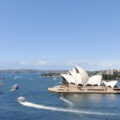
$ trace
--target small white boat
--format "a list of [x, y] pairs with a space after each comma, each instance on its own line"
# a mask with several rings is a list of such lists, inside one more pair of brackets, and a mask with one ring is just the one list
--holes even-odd
[[56, 78], [54, 78], [52, 79], [56, 80]]
[[15, 90], [19, 89], [19, 86], [16, 84], [12, 86], [12, 89]]
[[25, 98], [21, 96], [22, 97], [17, 98], [17, 101], [20, 102], [25, 102], [27, 100]]

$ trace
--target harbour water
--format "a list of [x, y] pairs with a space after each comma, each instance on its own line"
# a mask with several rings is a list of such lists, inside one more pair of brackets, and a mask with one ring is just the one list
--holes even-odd
[[[116, 94], [117, 95], [111, 94], [63, 94], [59, 94], [48, 92], [47, 88], [50, 87], [60, 84], [62, 78], [58, 78], [54, 80], [53, 78], [40, 78], [40, 74], [34, 74], [36, 73], [30, 74], [25, 74], [21, 73], [13, 74], [8, 73], [10, 74], [0, 74], [0, 77], [4, 77], [5, 78], [2, 82], [2, 86], [0, 89], [0, 120], [67, 120], [65, 119], [74, 120], [120, 120], [120, 95]], [[25, 97], [27, 102], [21, 104], [17, 102], [17, 98], [19, 97], [21, 96]], [[19, 84], [19, 89], [15, 91], [10, 91], [11, 87], [15, 84]]]

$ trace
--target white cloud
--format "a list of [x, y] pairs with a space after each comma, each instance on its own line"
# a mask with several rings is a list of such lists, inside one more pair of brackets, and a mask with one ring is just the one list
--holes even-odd
[[118, 60], [110, 60], [112, 61], [108, 60], [110, 61], [106, 60], [97, 61], [91, 60], [71, 60], [73, 61], [68, 61], [66, 64], [66, 66], [71, 66], [72, 67], [76, 65], [83, 67], [84, 69], [91, 70], [95, 70], [110, 69], [120, 69], [120, 61]]
[[23, 65], [37, 65], [44, 66], [42, 65], [46, 65], [50, 64], [46, 61], [40, 60], [42, 61], [21, 61], [20, 64]]
[[50, 64], [46, 61], [39, 61], [35, 63], [38, 65], [46, 65]]
[[0, 63], [0, 69], [24, 69], [22, 68], [27, 69], [71, 69], [76, 65], [77, 65], [87, 70], [97, 70], [112, 69], [120, 69], [120, 60], [102, 60], [96, 61], [98, 60], [94, 61], [96, 60], [75, 60], [61, 61], [57, 61], [43, 60], [33, 61], [29, 61], [23, 60], [25, 61], [17, 62], [4, 62]]

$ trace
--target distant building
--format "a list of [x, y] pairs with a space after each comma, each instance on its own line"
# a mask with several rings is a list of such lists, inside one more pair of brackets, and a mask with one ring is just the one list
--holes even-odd
[[120, 69], [118, 71], [120, 74]]
[[96, 74], [100, 75], [103, 75], [103, 72], [99, 72]]
[[112, 68], [111, 70], [107, 70], [106, 73], [108, 75], [113, 75], [114, 74], [114, 70]]

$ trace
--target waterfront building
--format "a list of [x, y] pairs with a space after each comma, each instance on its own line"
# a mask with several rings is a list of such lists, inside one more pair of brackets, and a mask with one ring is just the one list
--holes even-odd
[[[48, 88], [49, 91], [54, 92], [62, 93], [66, 92], [81, 93], [120, 93], [120, 88], [116, 87], [116, 85], [118, 81], [113, 80], [108, 82], [109, 81], [102, 80], [102, 75], [96, 75], [89, 77], [88, 73], [83, 69], [77, 66], [75, 66], [75, 68], [70, 71], [69, 71], [65, 74], [61, 74], [61, 76], [63, 80], [62, 84], [59, 85], [51, 88]], [[110, 74], [113, 72], [109, 71], [111, 72]]]

